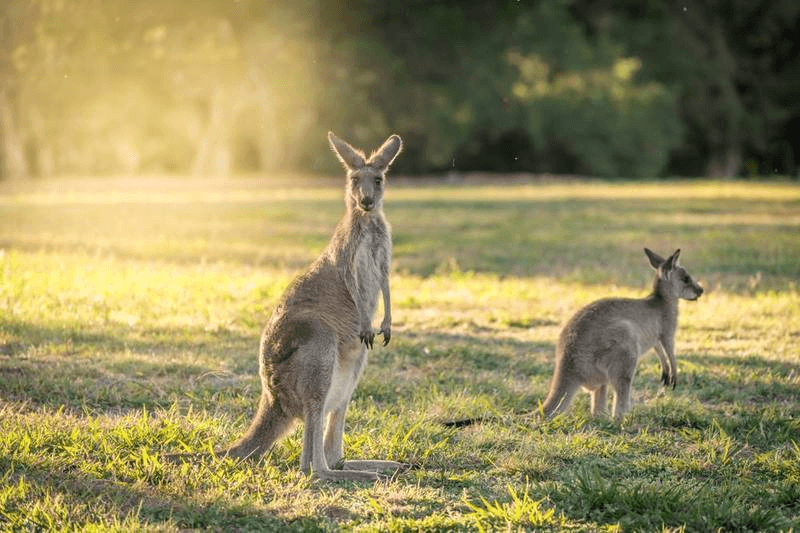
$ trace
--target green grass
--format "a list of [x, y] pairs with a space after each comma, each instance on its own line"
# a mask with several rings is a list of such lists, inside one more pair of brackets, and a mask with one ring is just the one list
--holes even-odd
[[[251, 418], [260, 387], [256, 359], [259, 331], [286, 285], [324, 246], [343, 208], [338, 182], [288, 178], [280, 181], [71, 180], [0, 189], [0, 528], [75, 530], [439, 530], [788, 530], [800, 522], [800, 188], [794, 184], [690, 182], [645, 183], [561, 182], [456, 185], [395, 183], [387, 193], [386, 212], [394, 227], [393, 336], [390, 346], [376, 348], [353, 399], [345, 437], [346, 457], [400, 460], [412, 466], [403, 475], [377, 484], [323, 483], [299, 474], [300, 429], [258, 463], [208, 460], [176, 465], [162, 459], [165, 453], [211, 449], [237, 439]], [[588, 395], [579, 395], [568, 414], [544, 423], [523, 415], [544, 398], [552, 370], [553, 346], [562, 325], [578, 308], [599, 297], [645, 295], [652, 277], [642, 246], [667, 254], [680, 246], [682, 262], [709, 290], [698, 302], [682, 302], [677, 344], [679, 371], [677, 389], [663, 390], [656, 356], [643, 356], [634, 384], [635, 406], [622, 423], [588, 417]], [[442, 427], [442, 420], [486, 415], [494, 420], [459, 430]]]

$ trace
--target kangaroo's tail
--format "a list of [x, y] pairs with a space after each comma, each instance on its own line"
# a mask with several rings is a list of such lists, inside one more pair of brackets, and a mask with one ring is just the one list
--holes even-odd
[[569, 405], [574, 395], [580, 387], [580, 383], [566, 376], [563, 367], [563, 360], [558, 360], [548, 395], [542, 405], [542, 410], [545, 417], [550, 418], [566, 409]]
[[249, 458], [260, 458], [270, 449], [272, 445], [287, 433], [293, 426], [294, 418], [286, 414], [273, 399], [267, 390], [263, 390], [258, 409], [245, 435], [229, 447], [213, 452], [218, 456], [238, 458], [242, 459]]

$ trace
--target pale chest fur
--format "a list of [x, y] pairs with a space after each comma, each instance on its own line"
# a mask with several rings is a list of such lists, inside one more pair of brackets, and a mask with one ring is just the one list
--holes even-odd
[[378, 297], [384, 279], [388, 274], [391, 257], [391, 239], [388, 226], [385, 222], [377, 220], [362, 232], [353, 252], [353, 267], [355, 296], [358, 308], [368, 317], [372, 317], [376, 311]]

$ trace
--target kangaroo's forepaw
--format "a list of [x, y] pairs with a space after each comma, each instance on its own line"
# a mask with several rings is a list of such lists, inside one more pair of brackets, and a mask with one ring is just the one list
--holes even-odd
[[379, 334], [382, 334], [384, 339], [383, 342], [383, 346], [387, 346], [390, 341], [391, 337], [391, 328], [389, 327], [383, 327], [379, 332]]
[[372, 349], [374, 341], [374, 333], [371, 329], [366, 331], [362, 331], [359, 336], [360, 339], [368, 349]]

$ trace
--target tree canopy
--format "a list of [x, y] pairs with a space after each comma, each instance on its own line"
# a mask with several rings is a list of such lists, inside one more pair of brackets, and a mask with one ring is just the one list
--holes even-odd
[[325, 149], [325, 134], [330, 128], [357, 145], [374, 146], [393, 131], [403, 135], [406, 151], [396, 170], [410, 174], [449, 170], [521, 171], [623, 177], [797, 174], [800, 149], [800, 4], [794, 1], [699, 0], [685, 6], [664, 0], [583, 0], [486, 2], [412, 0], [386, 3], [378, 0], [267, 2], [252, 0], [201, 0], [190, 4], [168, 0], [0, 0], [0, 176], [7, 179], [64, 174], [181, 173], [223, 175], [232, 172], [331, 171], [336, 165]]

